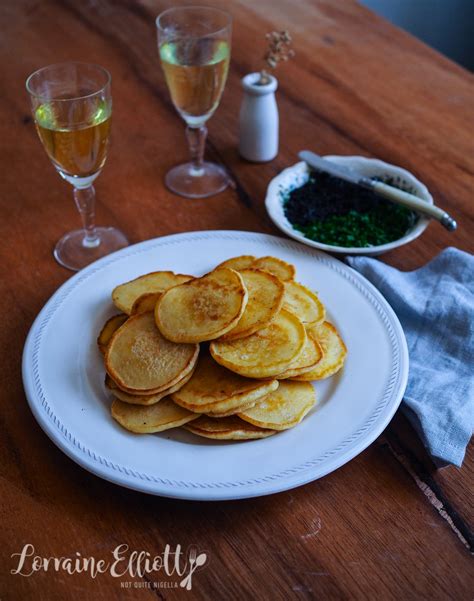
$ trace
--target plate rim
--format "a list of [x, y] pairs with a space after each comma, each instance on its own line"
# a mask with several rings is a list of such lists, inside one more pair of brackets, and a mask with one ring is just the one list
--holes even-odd
[[[290, 240], [267, 234], [234, 230], [210, 230], [174, 234], [155, 238], [130, 246], [97, 261], [64, 282], [49, 299], [38, 314], [29, 331], [23, 350], [22, 367], [23, 384], [30, 409], [40, 426], [52, 441], [71, 459], [92, 473], [113, 483], [146, 493], [175, 498], [194, 500], [219, 500], [247, 498], [280, 492], [316, 480], [339, 468], [367, 448], [387, 426], [401, 402], [406, 387], [408, 375], [408, 349], [402, 327], [395, 313], [383, 296], [367, 279], [343, 262], [320, 251]], [[142, 473], [130, 468], [116, 464], [82, 445], [61, 422], [48, 403], [41, 386], [38, 370], [38, 357], [42, 332], [60, 304], [81, 282], [100, 270], [122, 259], [145, 251], [152, 247], [178, 243], [183, 239], [188, 240], [210, 239], [218, 237], [231, 238], [239, 240], [251, 238], [280, 245], [313, 256], [351, 281], [373, 306], [387, 329], [394, 359], [387, 386], [371, 415], [360, 428], [337, 446], [299, 466], [274, 474], [242, 482], [195, 482], [173, 481]], [[336, 453], [338, 458], [317, 472], [317, 466]], [[384, 419], [378, 420], [382, 413]]]

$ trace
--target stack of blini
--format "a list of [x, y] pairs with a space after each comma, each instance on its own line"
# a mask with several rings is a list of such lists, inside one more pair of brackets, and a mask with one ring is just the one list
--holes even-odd
[[275, 257], [240, 256], [228, 260], [200, 278], [163, 271], [150, 273], [116, 287], [112, 294], [112, 300], [121, 313], [109, 319], [100, 332], [98, 343], [105, 360], [107, 389], [115, 396], [111, 408], [112, 417], [127, 430], [137, 433], [154, 433], [181, 426], [199, 436], [225, 440], [242, 440], [263, 438], [297, 425], [317, 402], [312, 381], [330, 377], [342, 368], [347, 350], [335, 327], [325, 320], [325, 308], [315, 293], [295, 281], [295, 267]]

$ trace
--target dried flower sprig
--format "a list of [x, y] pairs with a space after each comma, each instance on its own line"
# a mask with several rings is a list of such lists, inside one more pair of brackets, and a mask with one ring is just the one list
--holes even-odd
[[[269, 69], [274, 70], [281, 61], [286, 61], [295, 56], [295, 51], [291, 48], [292, 40], [290, 33], [286, 30], [282, 31], [273, 31], [266, 34], [266, 38], [268, 41], [268, 47], [264, 56], [264, 60]], [[270, 77], [268, 72], [263, 68], [260, 73], [259, 85], [264, 85], [270, 83]]]

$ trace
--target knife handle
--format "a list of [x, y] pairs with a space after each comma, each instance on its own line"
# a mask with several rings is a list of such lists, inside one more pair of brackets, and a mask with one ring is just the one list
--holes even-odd
[[396, 203], [405, 206], [439, 221], [444, 227], [450, 231], [454, 231], [457, 227], [456, 221], [447, 213], [443, 210], [422, 200], [416, 196], [384, 183], [372, 180], [371, 188], [375, 193]]

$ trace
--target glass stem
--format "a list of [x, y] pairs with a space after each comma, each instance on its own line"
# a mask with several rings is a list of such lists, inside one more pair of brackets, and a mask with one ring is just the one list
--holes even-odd
[[191, 174], [195, 176], [199, 176], [203, 174], [203, 161], [206, 137], [207, 137], [207, 129], [204, 125], [199, 127], [193, 127], [187, 126], [186, 131], [186, 135], [190, 151], [192, 168], [191, 169]]
[[92, 184], [85, 188], [74, 188], [74, 199], [78, 210], [81, 216], [84, 232], [83, 246], [90, 248], [98, 246], [100, 243], [100, 239], [97, 233], [95, 225], [95, 190]]

